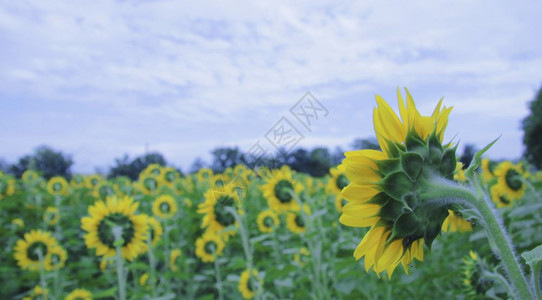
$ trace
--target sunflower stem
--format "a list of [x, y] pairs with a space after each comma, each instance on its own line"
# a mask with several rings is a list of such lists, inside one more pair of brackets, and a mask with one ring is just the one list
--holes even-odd
[[156, 296], [156, 292], [155, 287], [156, 286], [155, 269], [156, 264], [153, 251], [152, 244], [152, 238], [150, 233], [148, 234], [147, 235], [147, 241], [148, 252], [149, 268], [150, 278], [151, 294], [153, 298]]
[[215, 254], [214, 264], [215, 268], [215, 275], [217, 283], [216, 282], [218, 292], [218, 296], [219, 300], [223, 300], [223, 290], [221, 277], [219, 264], [218, 259]]
[[37, 248], [36, 251], [39, 260], [40, 274], [40, 283], [42, 290], [44, 300], [47, 300], [48, 296], [47, 292], [47, 286], [45, 278], [44, 261], [44, 259], [42, 251], [40, 248]]
[[123, 229], [119, 226], [115, 226], [111, 229], [115, 239], [114, 245], [116, 250], [116, 267], [117, 277], [119, 292], [119, 300], [126, 300], [125, 276], [124, 273], [124, 263], [122, 255], [122, 246], [124, 242], [122, 237]]
[[429, 182], [429, 188], [425, 195], [428, 199], [438, 199], [444, 202], [449, 202], [466, 205], [475, 209], [482, 220], [482, 224], [487, 232], [494, 252], [502, 261], [509, 276], [516, 297], [523, 299], [534, 299], [535, 297], [524, 274], [514, 251], [514, 247], [508, 235], [504, 226], [488, 197], [484, 195], [480, 196], [473, 190], [456, 184], [442, 180]]

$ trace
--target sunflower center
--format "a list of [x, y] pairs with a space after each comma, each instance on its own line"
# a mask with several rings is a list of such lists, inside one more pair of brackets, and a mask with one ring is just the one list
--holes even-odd
[[499, 198], [499, 201], [504, 204], [506, 205], [510, 204], [510, 202], [505, 196], [501, 195]]
[[114, 244], [115, 240], [112, 230], [114, 226], [118, 226], [122, 228], [122, 237], [124, 241], [123, 247], [124, 246], [130, 243], [133, 238], [135, 231], [132, 221], [130, 220], [128, 216], [118, 213], [114, 213], [105, 217], [100, 223], [98, 227], [98, 236], [101, 242], [111, 248], [115, 248]]
[[345, 174], [341, 174], [337, 177], [336, 181], [336, 185], [339, 190], [341, 190], [349, 184], [349, 181]]
[[303, 219], [300, 215], [296, 215], [295, 220], [296, 225], [299, 227], [305, 227], [305, 223]]
[[275, 222], [273, 218], [268, 216], [264, 218], [263, 222], [266, 227], [273, 227]]
[[166, 180], [169, 182], [173, 182], [175, 180], [175, 176], [174, 172], [170, 172], [172, 171], [168, 172], [167, 172], [165, 176]]
[[53, 190], [57, 192], [61, 190], [62, 188], [62, 184], [58, 183], [54, 183], [53, 186]]
[[293, 186], [291, 182], [287, 180], [281, 180], [275, 185], [274, 189], [274, 193], [277, 199], [282, 203], [288, 203], [292, 201], [292, 196], [289, 192], [293, 191]]
[[205, 252], [209, 254], [214, 254], [216, 250], [217, 246], [215, 242], [213, 241], [207, 241], [204, 247]]
[[523, 184], [520, 174], [515, 170], [513, 169], [509, 169], [511, 170], [508, 170], [505, 176], [505, 179], [508, 187], [513, 190], [516, 191], [522, 188]]
[[170, 211], [170, 204], [165, 202], [160, 204], [160, 208], [161, 212], [165, 213], [169, 213]]
[[51, 257], [50, 258], [53, 266], [59, 265], [58, 264], [61, 260], [60, 256], [56, 254], [51, 254]]
[[156, 189], [157, 185], [157, 181], [156, 179], [151, 177], [147, 177], [146, 179], [145, 177], [144, 183], [143, 181], [145, 188], [147, 188], [148, 190], [152, 190]]
[[235, 220], [234, 216], [228, 212], [224, 209], [227, 206], [231, 207], [234, 202], [233, 198], [229, 196], [221, 196], [217, 201], [217, 202], [214, 206], [214, 212], [216, 221], [225, 227], [234, 224]]
[[97, 178], [96, 180], [95, 178], [91, 180], [91, 182], [92, 186], [96, 186], [98, 183], [99, 182]]
[[40, 241], [39, 241], [32, 243], [27, 249], [27, 256], [30, 260], [35, 261], [39, 261], [39, 257], [37, 252], [39, 248], [44, 258], [48, 251], [48, 248], [46, 244]]

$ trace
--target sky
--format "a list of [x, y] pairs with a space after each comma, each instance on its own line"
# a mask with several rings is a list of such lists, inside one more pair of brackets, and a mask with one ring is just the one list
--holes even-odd
[[[267, 151], [274, 151], [278, 129], [294, 132], [300, 138], [288, 144], [306, 148], [321, 146], [348, 149], [354, 139], [374, 136], [372, 117], [376, 93], [384, 98], [397, 110], [396, 89], [408, 87], [422, 113], [430, 114], [438, 100], [444, 97], [444, 104], [453, 107], [445, 139], [482, 147], [500, 136], [500, 140], [487, 154], [493, 159], [517, 159], [523, 151], [521, 121], [529, 112], [527, 104], [542, 85], [542, 42], [540, 38], [542, 1], [357, 1], [230, 1], [0, 1], [0, 140], [0, 158], [11, 163], [43, 144], [73, 155], [75, 173], [91, 173], [98, 167], [104, 170], [113, 165], [115, 159], [127, 154], [132, 158], [150, 151], [159, 151], [172, 164], [186, 171], [197, 156], [209, 162], [209, 152], [216, 147], [236, 146], [248, 153], [257, 145]], [[311, 117], [296, 115], [301, 107], [312, 113]]]

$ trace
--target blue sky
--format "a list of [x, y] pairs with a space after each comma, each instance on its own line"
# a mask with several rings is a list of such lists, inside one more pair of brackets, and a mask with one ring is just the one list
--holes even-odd
[[494, 158], [518, 158], [522, 151], [520, 121], [528, 114], [527, 105], [542, 83], [542, 41], [540, 37], [542, 2], [465, 1], [365, 1], [353, 5], [350, 1], [300, 1], [295, 4], [278, 1], [211, 2], [207, 1], [1, 1], [0, 6], [0, 140], [0, 157], [11, 163], [43, 143], [72, 154], [75, 161], [74, 172], [90, 173], [97, 167], [106, 168], [125, 153], [133, 157], [144, 153], [146, 149], [163, 153], [170, 162], [186, 170], [197, 156], [208, 161], [210, 150], [218, 146], [237, 146], [246, 151], [266, 133], [308, 91], [312, 93], [330, 113], [314, 122], [310, 130], [299, 127], [305, 137], [298, 145], [304, 147], [322, 146], [347, 148], [354, 138], [372, 136], [372, 113], [376, 93], [395, 105], [397, 87], [408, 87], [422, 112], [429, 113], [442, 96], [447, 106], [454, 106], [446, 136], [481, 147], [500, 135], [501, 139], [488, 155]]

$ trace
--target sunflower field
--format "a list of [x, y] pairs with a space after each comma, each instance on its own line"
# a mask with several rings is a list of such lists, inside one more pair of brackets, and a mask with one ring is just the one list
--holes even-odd
[[97, 175], [76, 175], [71, 178], [53, 177], [46, 181], [37, 171], [27, 170], [19, 180], [7, 174], [0, 174], [0, 258], [0, 299], [354, 299], [479, 299], [540, 298], [542, 242], [542, 173], [523, 161], [492, 161], [482, 156], [489, 146], [478, 152], [468, 169], [459, 163], [455, 153], [457, 143], [444, 141], [444, 133], [451, 110], [438, 104], [432, 115], [422, 117], [408, 91], [406, 105], [399, 93], [399, 116], [378, 96], [374, 118], [375, 132], [382, 150], [358, 150], [345, 153], [345, 159], [326, 176], [317, 178], [283, 167], [275, 169], [238, 165], [218, 174], [207, 168], [183, 177], [172, 167], [149, 165], [135, 182], [125, 177], [107, 179]]

